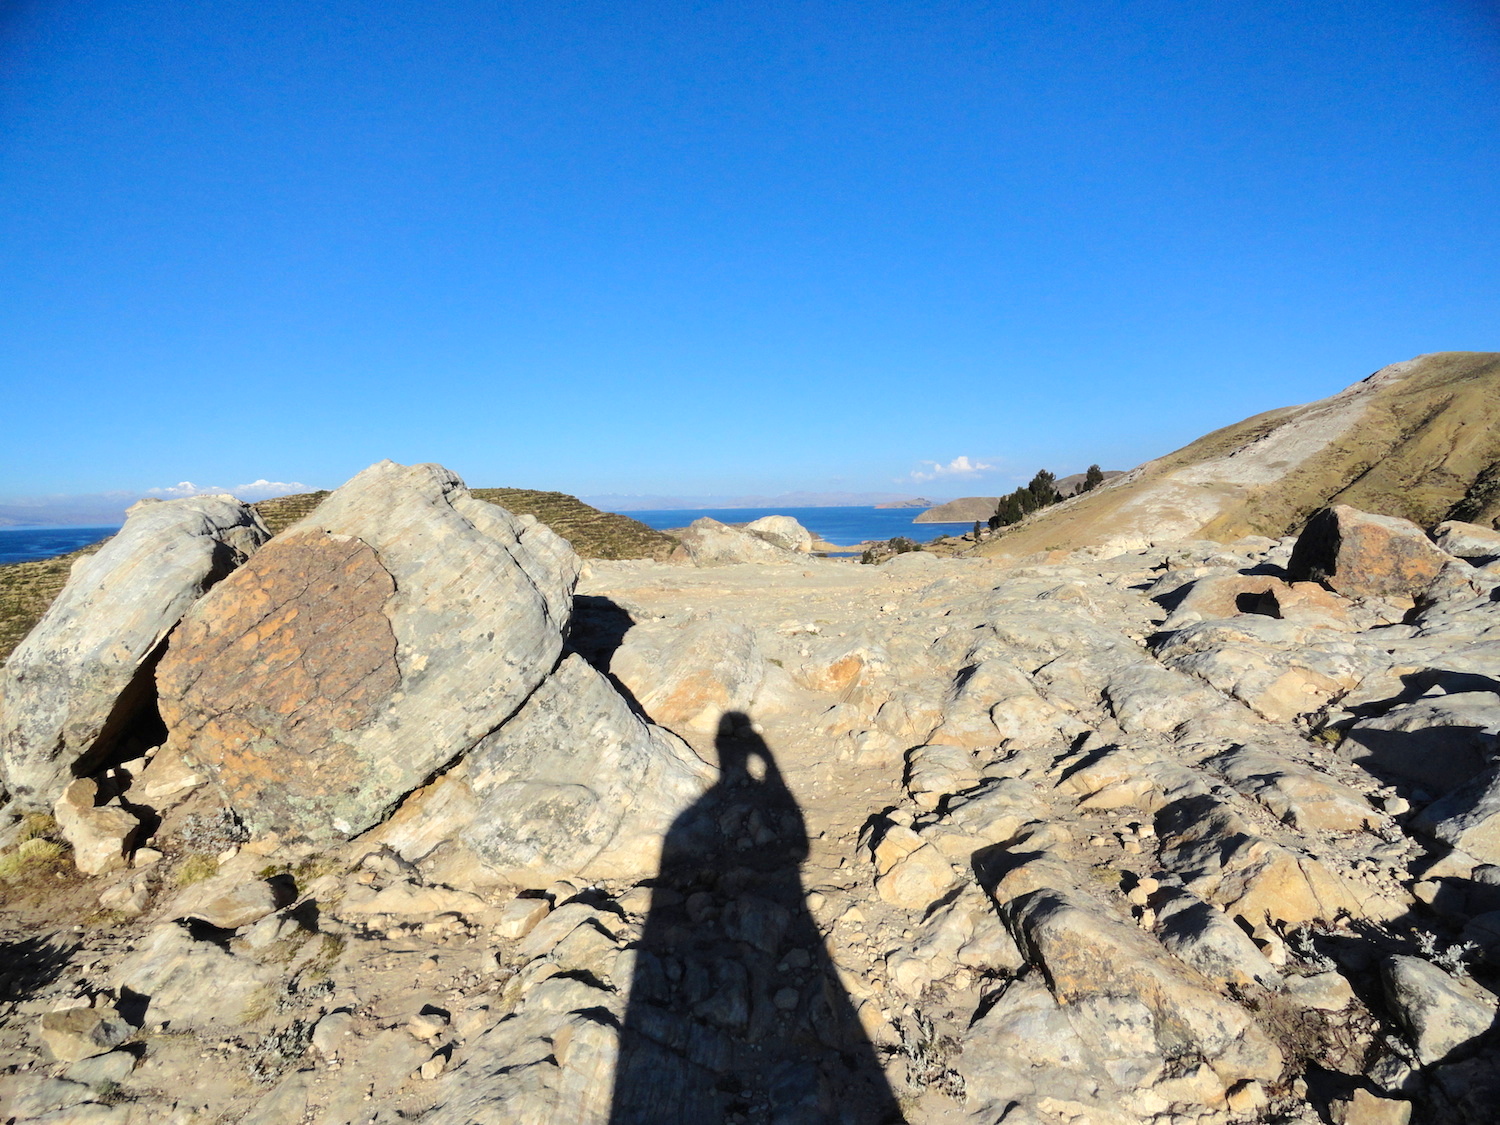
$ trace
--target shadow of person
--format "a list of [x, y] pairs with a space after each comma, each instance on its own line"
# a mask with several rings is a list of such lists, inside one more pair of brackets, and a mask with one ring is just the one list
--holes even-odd
[[716, 784], [676, 820], [669, 831], [636, 958], [613, 1093], [610, 1125], [714, 1125], [724, 1122], [775, 1125], [883, 1125], [904, 1119], [807, 907], [799, 869], [809, 851], [803, 818], [768, 749], [742, 713], [725, 714], [716, 739], [721, 774]]

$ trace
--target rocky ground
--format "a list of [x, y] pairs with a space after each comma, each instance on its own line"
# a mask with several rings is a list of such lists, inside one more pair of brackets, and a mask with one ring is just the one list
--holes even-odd
[[[317, 529], [274, 539], [182, 615], [162, 657], [157, 624], [142, 632], [163, 726], [137, 725], [103, 758], [58, 772], [55, 746], [92, 741], [109, 719], [29, 706], [44, 664], [20, 648], [6, 673], [7, 786], [16, 798], [4, 864], [0, 1103], [11, 1122], [682, 1122], [1139, 1123], [1494, 1121], [1499, 928], [1500, 532], [1450, 523], [1432, 538], [1404, 523], [1335, 508], [1303, 536], [993, 560], [904, 553], [877, 565], [812, 557], [792, 529], [696, 527], [676, 562], [595, 561], [582, 568], [524, 523], [464, 528], [462, 494], [390, 472], [334, 504]], [[416, 529], [471, 562], [435, 574], [399, 547]], [[356, 524], [375, 510], [405, 531], [357, 534]], [[54, 628], [51, 652], [86, 653], [76, 635]]]

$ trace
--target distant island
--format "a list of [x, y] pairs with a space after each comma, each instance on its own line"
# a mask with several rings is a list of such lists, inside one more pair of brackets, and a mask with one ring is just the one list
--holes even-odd
[[879, 509], [929, 508], [934, 506], [935, 501], [921, 497], [901, 500], [878, 503], [873, 506]]

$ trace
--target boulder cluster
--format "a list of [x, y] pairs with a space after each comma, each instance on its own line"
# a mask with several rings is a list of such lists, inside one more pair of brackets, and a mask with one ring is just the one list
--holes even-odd
[[[340, 1123], [971, 1122], [975, 1125], [1492, 1122], [1500, 1090], [1495, 991], [1500, 962], [1500, 531], [1451, 521], [1432, 530], [1342, 506], [1315, 513], [1300, 536], [1043, 553], [1017, 562], [901, 554], [878, 566], [812, 556], [807, 532], [783, 517], [738, 529], [700, 520], [674, 560], [588, 563], [540, 523], [474, 498], [446, 469], [382, 462], [275, 537], [239, 502], [217, 497], [139, 505], [107, 547], [79, 563], [65, 591], [5, 666], [0, 730], [8, 862], [0, 1089], [10, 1121]], [[47, 866], [61, 841], [72, 870]]]

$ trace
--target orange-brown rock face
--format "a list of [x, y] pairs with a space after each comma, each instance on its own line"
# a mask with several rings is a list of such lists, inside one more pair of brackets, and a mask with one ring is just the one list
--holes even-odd
[[1299, 538], [1287, 569], [1292, 580], [1324, 580], [1333, 590], [1348, 597], [1373, 596], [1414, 598], [1431, 586], [1450, 557], [1433, 545], [1419, 527], [1403, 519], [1369, 514], [1342, 504], [1316, 512]]
[[277, 800], [279, 790], [291, 790], [306, 800], [362, 784], [364, 767], [355, 757], [330, 753], [340, 738], [370, 722], [399, 682], [395, 637], [385, 610], [396, 586], [370, 547], [356, 538], [310, 529], [276, 541], [228, 580], [208, 611], [185, 622], [158, 671], [165, 720], [174, 735], [191, 743], [195, 759], [214, 770], [227, 796], [237, 807]]

